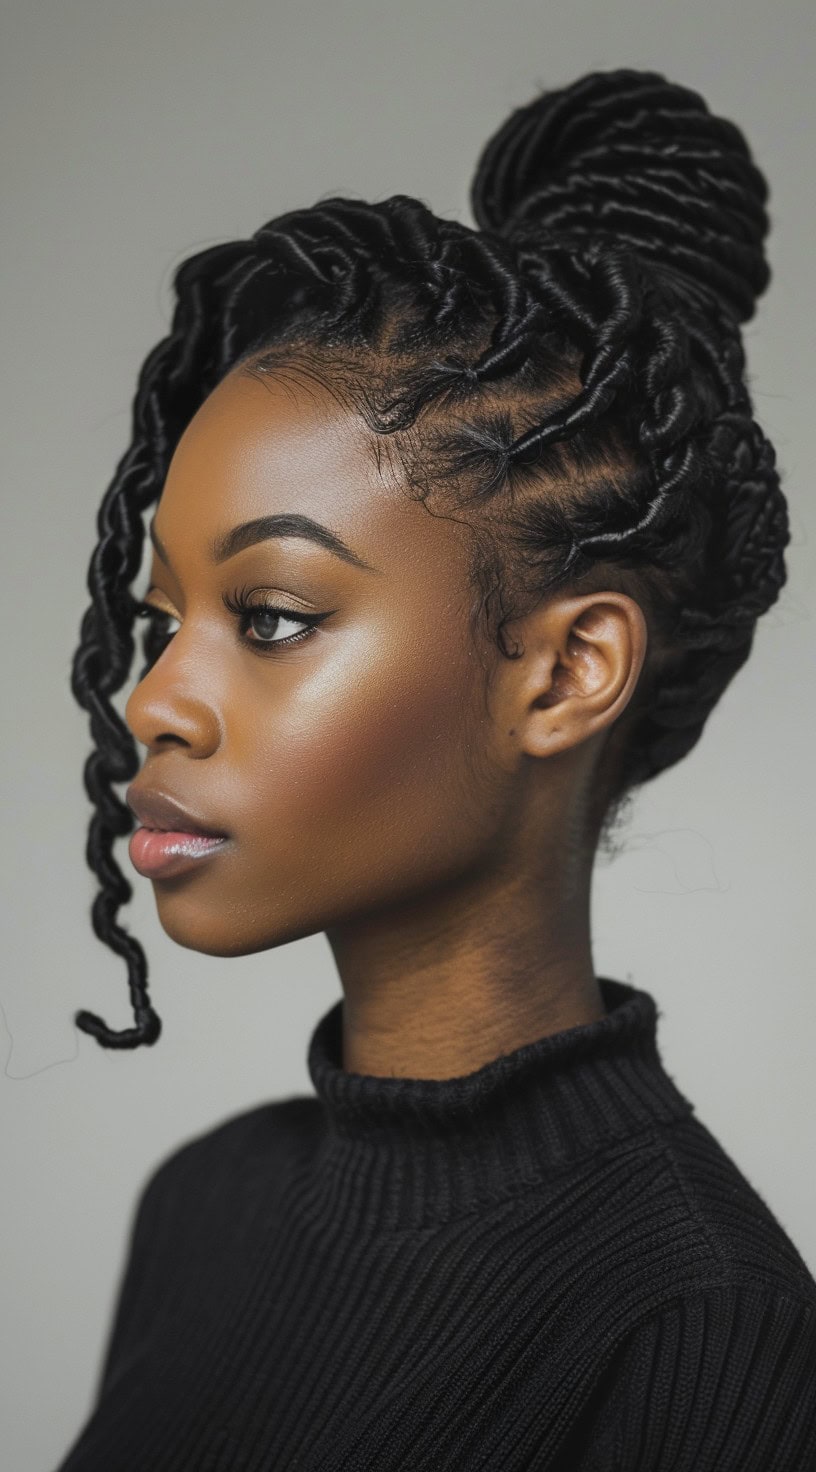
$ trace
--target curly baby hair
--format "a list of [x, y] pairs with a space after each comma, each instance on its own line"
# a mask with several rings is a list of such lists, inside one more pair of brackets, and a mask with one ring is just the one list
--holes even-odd
[[[95, 934], [126, 961], [135, 1027], [116, 1032], [88, 1010], [76, 1013], [75, 1024], [107, 1048], [154, 1044], [162, 1027], [148, 997], [145, 951], [116, 919], [133, 890], [112, 856], [115, 839], [131, 831], [134, 816], [113, 789], [138, 771], [137, 746], [110, 701], [130, 674], [137, 604], [129, 589], [141, 566], [147, 509], [157, 501], [176, 443], [199, 406], [229, 370], [261, 374], [289, 368], [328, 383], [365, 417], [375, 454], [394, 453], [410, 495], [467, 513], [473, 534], [474, 609], [506, 658], [515, 656], [503, 633], [507, 622], [554, 591], [617, 589], [637, 599], [648, 625], [648, 652], [634, 696], [609, 731], [596, 769], [590, 821], [593, 841], [605, 843], [634, 789], [678, 761], [697, 743], [710, 712], [751, 651], [757, 620], [784, 586], [788, 519], [773, 448], [754, 419], [740, 330], [770, 280], [762, 246], [768, 230], [767, 186], [738, 127], [710, 112], [702, 96], [653, 72], [624, 69], [589, 74], [518, 109], [485, 146], [471, 190], [477, 229], [437, 217], [419, 200], [399, 194], [376, 204], [334, 197], [269, 221], [249, 239], [214, 245], [187, 258], [175, 272], [172, 330], [148, 353], [134, 399], [132, 440], [102, 501], [87, 582], [91, 596], [73, 663], [72, 694], [89, 715], [94, 747], [83, 774], [93, 806], [85, 857], [101, 885], [91, 910]], [[143, 644], [149, 665], [162, 644], [155, 621]]]

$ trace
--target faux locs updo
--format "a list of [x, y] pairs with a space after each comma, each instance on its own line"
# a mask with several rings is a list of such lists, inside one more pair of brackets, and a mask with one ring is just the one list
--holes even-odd
[[488, 144], [478, 165], [471, 198], [478, 230], [436, 217], [417, 199], [397, 195], [377, 204], [334, 198], [270, 221], [248, 239], [217, 245], [189, 257], [176, 271], [172, 327], [143, 363], [134, 402], [132, 440], [103, 499], [88, 580], [91, 595], [73, 665], [72, 690], [89, 717], [95, 746], [85, 766], [85, 787], [94, 806], [85, 854], [101, 886], [91, 909], [95, 934], [126, 960], [135, 1027], [116, 1032], [87, 1010], [76, 1013], [75, 1024], [109, 1048], [154, 1043], [162, 1026], [148, 999], [145, 951], [115, 917], [133, 890], [112, 856], [114, 842], [133, 828], [133, 816], [112, 787], [135, 776], [139, 761], [134, 741], [110, 700], [129, 676], [135, 648], [133, 582], [141, 567], [147, 509], [158, 500], [175, 445], [198, 407], [229, 370], [265, 373], [285, 365], [321, 377], [347, 395], [371, 427], [373, 446], [397, 455], [408, 493], [466, 515], [473, 529], [475, 606], [506, 658], [518, 651], [503, 638], [507, 621], [550, 593], [616, 587], [639, 600], [649, 627], [649, 650], [634, 698], [610, 731], [596, 774], [594, 821], [602, 839], [634, 789], [683, 757], [696, 743], [714, 705], [751, 650], [757, 618], [773, 604], [784, 583], [788, 520], [772, 447], [753, 418], [740, 330], [770, 278], [762, 249], [768, 226], [766, 185], [737, 126], [711, 114], [701, 96], [651, 71], [595, 72], [516, 111]]

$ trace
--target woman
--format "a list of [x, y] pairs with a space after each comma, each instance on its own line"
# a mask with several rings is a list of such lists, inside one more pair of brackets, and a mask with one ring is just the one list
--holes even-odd
[[[308, 1061], [316, 1095], [276, 1101], [228, 1120], [163, 1160], [142, 1192], [95, 1408], [63, 1470], [515, 1469], [803, 1472], [816, 1461], [816, 1286], [794, 1245], [662, 1067], [651, 994], [594, 973], [588, 915], [592, 866], [638, 786], [684, 757], [751, 647], [757, 619], [784, 585], [788, 522], [772, 448], [753, 419], [739, 330], [767, 283], [765, 185], [739, 129], [658, 73], [593, 73], [515, 113], [485, 149], [472, 189], [478, 231], [437, 217], [402, 195], [376, 205], [334, 198], [193, 256], [178, 269], [173, 328], [142, 366], [131, 445], [104, 500], [73, 684], [97, 741], [85, 775], [95, 809], [87, 855], [103, 886], [92, 911], [96, 933], [126, 959], [136, 1026], [119, 1033], [88, 1011], [75, 1019], [106, 1048], [156, 1043], [161, 1024], [148, 999], [144, 953], [115, 917], [132, 891], [111, 856], [114, 839], [130, 831], [133, 866], [153, 881], [162, 927], [181, 945], [216, 956], [247, 954], [325, 930], [344, 994], [313, 1030]], [[147, 618], [146, 663], [121, 721], [109, 701], [130, 673], [135, 614]], [[146, 512], [153, 507], [150, 588], [135, 602]], [[112, 785], [132, 778], [124, 806]]]

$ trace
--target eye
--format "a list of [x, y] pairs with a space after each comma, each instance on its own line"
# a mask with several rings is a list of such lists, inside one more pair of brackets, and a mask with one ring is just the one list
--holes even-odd
[[135, 610], [135, 617], [149, 621], [143, 640], [143, 650], [146, 662], [139, 674], [139, 680], [143, 679], [153, 665], [158, 659], [177, 630], [167, 626], [174, 623], [180, 626], [180, 621], [167, 613], [146, 602], [136, 603]]
[[170, 627], [173, 623], [180, 627], [181, 621], [173, 616], [150, 605], [144, 605], [144, 612], [140, 611], [139, 616], [151, 619], [155, 627], [165, 639], [172, 637], [179, 629]]
[[[288, 644], [305, 638], [313, 624], [303, 617], [296, 617], [289, 611], [265, 606], [252, 608], [240, 615], [241, 635], [248, 643], [259, 644]], [[301, 626], [298, 632], [278, 636], [281, 624], [297, 627]]]
[[[304, 641], [310, 637], [319, 622], [328, 617], [327, 613], [306, 614], [267, 603], [250, 603], [244, 590], [235, 593], [222, 595], [223, 605], [236, 617], [241, 641], [256, 652], [264, 653]], [[161, 655], [180, 627], [181, 621], [150, 603], [142, 602], [135, 605], [136, 616], [148, 621], [149, 625], [144, 638], [144, 652], [148, 662], [140, 675], [141, 679]], [[281, 625], [293, 627], [295, 632], [281, 633]]]
[[[225, 607], [237, 617], [242, 641], [256, 649], [278, 648], [309, 639], [318, 624], [327, 614], [306, 614], [267, 603], [249, 602], [246, 589], [232, 594], [226, 594], [221, 597]], [[278, 637], [280, 624], [300, 626], [297, 631]]]

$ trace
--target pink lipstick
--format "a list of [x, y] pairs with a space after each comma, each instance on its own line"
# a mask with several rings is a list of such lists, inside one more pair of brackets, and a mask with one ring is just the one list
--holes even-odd
[[224, 847], [228, 841], [225, 837], [210, 836], [189, 832], [164, 831], [140, 826], [131, 836], [129, 844], [129, 855], [136, 870], [145, 877], [154, 878], [158, 877], [169, 878], [184, 872]]
[[229, 844], [229, 835], [186, 809], [178, 800], [167, 793], [132, 783], [126, 794], [126, 802], [142, 825], [132, 835], [129, 844], [129, 855], [137, 871], [146, 878], [169, 878], [191, 869]]

